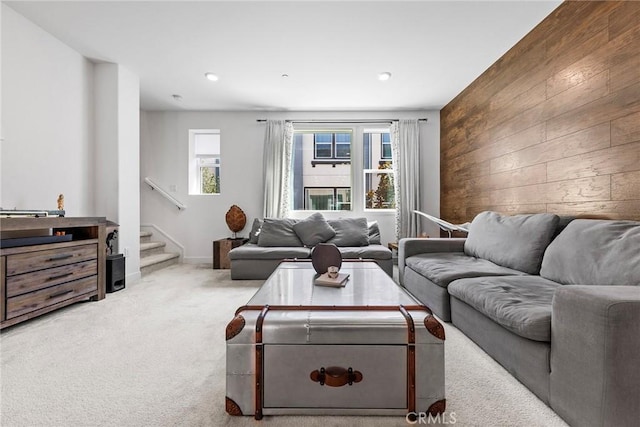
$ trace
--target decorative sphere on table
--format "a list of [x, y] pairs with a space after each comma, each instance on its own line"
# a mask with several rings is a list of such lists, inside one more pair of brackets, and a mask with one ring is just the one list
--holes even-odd
[[240, 231], [245, 228], [246, 222], [246, 216], [242, 209], [236, 205], [232, 205], [226, 214], [225, 219], [228, 227], [234, 234]]
[[311, 255], [312, 264], [315, 270], [319, 274], [323, 274], [328, 271], [328, 267], [333, 266], [340, 268], [342, 263], [342, 256], [336, 245], [327, 243], [320, 243], [313, 248]]

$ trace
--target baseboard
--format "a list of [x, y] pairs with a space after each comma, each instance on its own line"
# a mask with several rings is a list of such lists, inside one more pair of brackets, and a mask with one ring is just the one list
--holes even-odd
[[125, 278], [125, 284], [130, 284], [138, 282], [141, 278], [141, 274], [140, 271], [136, 271], [138, 272], [131, 273], [126, 275]]
[[186, 264], [208, 264], [212, 265], [213, 263], [212, 258], [210, 257], [183, 257], [182, 262]]

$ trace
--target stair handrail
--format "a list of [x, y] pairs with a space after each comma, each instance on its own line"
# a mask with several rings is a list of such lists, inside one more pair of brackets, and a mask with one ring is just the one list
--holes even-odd
[[156, 190], [160, 194], [176, 206], [180, 210], [186, 209], [187, 206], [172, 196], [166, 191], [163, 189], [156, 183], [148, 177], [145, 177], [144, 182], [150, 186], [152, 190]]

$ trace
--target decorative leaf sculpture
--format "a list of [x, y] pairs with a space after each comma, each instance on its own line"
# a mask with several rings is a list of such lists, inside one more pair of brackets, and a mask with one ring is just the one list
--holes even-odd
[[226, 214], [225, 219], [228, 226], [230, 230], [234, 233], [236, 233], [244, 229], [246, 222], [246, 216], [241, 208], [234, 204], [230, 208]]

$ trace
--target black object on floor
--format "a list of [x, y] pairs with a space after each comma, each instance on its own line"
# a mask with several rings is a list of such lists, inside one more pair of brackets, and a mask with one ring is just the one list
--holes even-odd
[[106, 268], [106, 292], [111, 293], [125, 288], [125, 258], [123, 254], [117, 254], [113, 255], [107, 255]]

